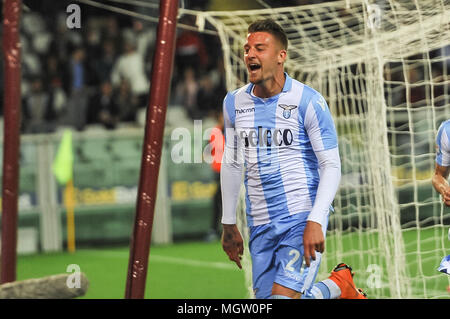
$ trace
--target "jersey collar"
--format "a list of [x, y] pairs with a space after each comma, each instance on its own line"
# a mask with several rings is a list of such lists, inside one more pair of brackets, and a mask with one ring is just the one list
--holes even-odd
[[[285, 78], [285, 82], [282, 91], [284, 93], [290, 91], [292, 86], [292, 78], [286, 73], [288, 72], [284, 72]], [[246, 93], [251, 94], [252, 90], [253, 90], [254, 84], [252, 83], [251, 82], [246, 91]]]
[[286, 73], [288, 72], [284, 72], [285, 76], [285, 82], [284, 86], [282, 90], [282, 92], [287, 92], [291, 90], [292, 84], [292, 78]]

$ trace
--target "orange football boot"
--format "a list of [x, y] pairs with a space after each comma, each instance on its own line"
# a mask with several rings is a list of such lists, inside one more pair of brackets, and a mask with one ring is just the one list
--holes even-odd
[[352, 268], [344, 263], [339, 263], [333, 270], [329, 278], [337, 284], [341, 291], [341, 295], [339, 299], [367, 299], [367, 295], [360, 289], [356, 289], [353, 279], [353, 275]]

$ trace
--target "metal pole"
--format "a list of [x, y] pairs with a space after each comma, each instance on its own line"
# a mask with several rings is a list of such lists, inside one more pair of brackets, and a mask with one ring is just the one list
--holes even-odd
[[2, 207], [2, 234], [1, 257], [1, 284], [16, 281], [17, 237], [18, 202], [19, 180], [19, 160], [20, 138], [21, 94], [20, 88], [21, 80], [21, 64], [19, 38], [20, 19], [22, 0], [4, 0], [3, 5], [3, 36], [2, 43], [3, 47], [4, 69], [4, 129], [3, 148]]
[[149, 104], [147, 110], [147, 114], [139, 183], [137, 199], [137, 204], [133, 236], [131, 240], [130, 253], [125, 298], [136, 299], [144, 298], [147, 271], [156, 198], [156, 194], [161, 155], [166, 112], [168, 101], [175, 45], [176, 24], [178, 7], [178, 0], [160, 0], [160, 15], [157, 34], [157, 41], [153, 60]]

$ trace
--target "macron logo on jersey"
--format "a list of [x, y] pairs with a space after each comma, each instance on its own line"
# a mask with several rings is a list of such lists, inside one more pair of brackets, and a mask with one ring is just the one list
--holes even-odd
[[242, 114], [251, 113], [255, 112], [255, 107], [248, 107], [250, 108], [235, 109], [235, 114], [238, 115]]

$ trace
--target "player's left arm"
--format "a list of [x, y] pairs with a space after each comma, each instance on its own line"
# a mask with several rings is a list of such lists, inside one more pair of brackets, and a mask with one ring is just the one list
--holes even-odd
[[432, 178], [432, 183], [435, 190], [439, 192], [445, 205], [450, 207], [450, 186], [447, 180], [448, 180], [449, 175], [450, 171], [450, 166], [441, 166], [437, 162], [435, 166], [435, 170], [434, 174]]
[[341, 165], [338, 146], [336, 129], [330, 112], [324, 98], [320, 94], [316, 94], [312, 99], [307, 108], [305, 115], [304, 123], [314, 151], [318, 161], [320, 179], [315, 199], [312, 209], [307, 219], [307, 224], [305, 228], [303, 242], [305, 251], [304, 255], [307, 266], [310, 264], [310, 258], [315, 260], [315, 251], [322, 253], [325, 249], [325, 239], [323, 227], [326, 222], [330, 207], [339, 186], [341, 175]]

